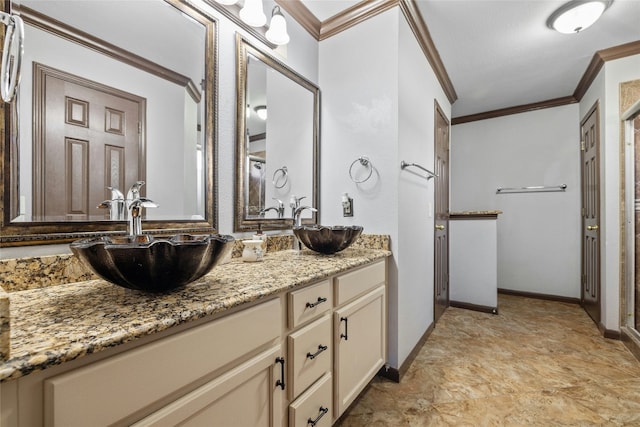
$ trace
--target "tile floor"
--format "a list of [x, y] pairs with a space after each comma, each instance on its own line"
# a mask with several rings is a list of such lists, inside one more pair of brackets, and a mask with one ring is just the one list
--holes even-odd
[[499, 301], [499, 316], [453, 308], [446, 311], [400, 384], [377, 377], [342, 420], [341, 426], [599, 426], [640, 426], [640, 364], [621, 342], [601, 337], [595, 325], [578, 305], [501, 295]]

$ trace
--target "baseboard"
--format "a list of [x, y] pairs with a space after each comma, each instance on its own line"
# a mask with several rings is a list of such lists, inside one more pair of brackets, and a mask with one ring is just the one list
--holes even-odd
[[543, 294], [523, 291], [512, 290], [508, 289], [498, 288], [498, 293], [508, 295], [518, 296], [530, 298], [546, 300], [559, 302], [575, 304], [580, 304], [580, 299], [576, 298], [561, 296], [547, 294]]
[[474, 304], [456, 301], [450, 300], [450, 306], [453, 307], [477, 311], [485, 313], [494, 314], [498, 315], [498, 307], [494, 307]]
[[640, 339], [632, 335], [632, 332], [628, 331], [624, 326], [621, 330], [621, 339], [624, 344], [636, 358], [640, 362]]
[[432, 322], [423, 335], [414, 347], [399, 369], [387, 366], [383, 366], [377, 374], [392, 381], [399, 383], [408, 370], [427, 340], [435, 328], [435, 323]]
[[621, 340], [622, 339], [620, 331], [606, 329], [604, 325], [602, 323], [598, 323], [597, 327], [604, 338], [619, 340]]

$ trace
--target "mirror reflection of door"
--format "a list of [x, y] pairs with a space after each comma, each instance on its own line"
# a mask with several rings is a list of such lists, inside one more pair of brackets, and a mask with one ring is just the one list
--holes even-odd
[[266, 163], [264, 157], [254, 156], [249, 156], [249, 181], [247, 198], [248, 202], [247, 210], [247, 215], [253, 216], [260, 215], [262, 210], [265, 209]]
[[[57, 70], [34, 64], [34, 116], [35, 128], [40, 130], [34, 134], [36, 158], [41, 159], [43, 167], [34, 167], [34, 219], [44, 221], [109, 219], [109, 211], [96, 208], [102, 201], [110, 199], [111, 193], [106, 187], [114, 187], [126, 194], [127, 188], [137, 181], [145, 179], [145, 152], [142, 137], [145, 119], [145, 99], [128, 93]], [[37, 113], [46, 110], [46, 115]]]

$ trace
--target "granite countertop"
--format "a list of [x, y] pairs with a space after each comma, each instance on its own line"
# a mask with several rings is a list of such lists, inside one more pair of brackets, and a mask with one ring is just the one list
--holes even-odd
[[32, 289], [9, 293], [11, 315], [10, 350], [8, 358], [0, 364], [0, 381], [9, 380], [155, 333], [177, 325], [222, 312], [231, 308], [331, 276], [351, 268], [361, 266], [391, 255], [387, 250], [350, 248], [331, 256], [319, 255], [307, 250], [297, 252], [290, 250], [268, 253], [262, 262], [248, 263], [237, 260], [214, 268], [209, 274], [179, 290], [164, 295], [152, 295], [119, 287], [102, 280], [93, 280]]

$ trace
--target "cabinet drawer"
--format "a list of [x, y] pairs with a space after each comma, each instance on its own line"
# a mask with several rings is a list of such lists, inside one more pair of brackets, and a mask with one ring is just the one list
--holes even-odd
[[342, 275], [335, 278], [335, 295], [336, 305], [340, 305], [378, 286], [386, 281], [385, 265], [385, 261], [383, 260], [360, 269], [353, 272]]
[[330, 373], [326, 373], [321, 379], [289, 406], [289, 427], [306, 427], [315, 421], [315, 427], [327, 427], [331, 426], [333, 417], [332, 404], [332, 378]]
[[279, 338], [281, 330], [281, 308], [280, 299], [275, 299], [228, 316], [73, 371], [46, 380], [44, 384], [44, 405], [46, 426], [91, 426], [112, 424], [233, 361]]
[[301, 393], [325, 373], [331, 370], [332, 341], [331, 330], [331, 314], [325, 316], [304, 327], [298, 331], [289, 335], [288, 340], [288, 356], [290, 363], [290, 398], [293, 399]]
[[317, 284], [295, 291], [289, 293], [288, 298], [289, 309], [288, 322], [289, 327], [292, 329], [329, 311], [333, 306], [331, 287], [329, 279]]

